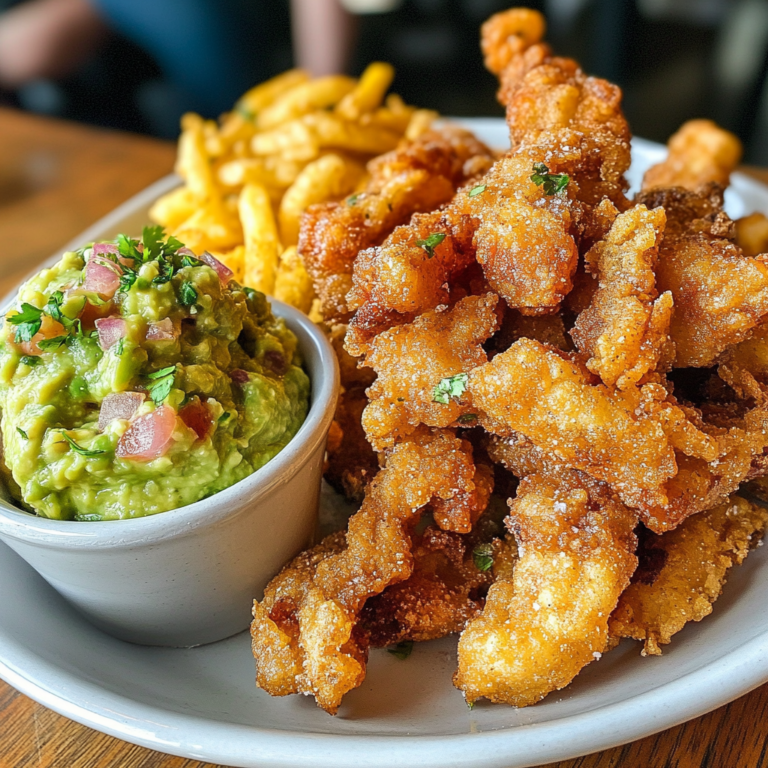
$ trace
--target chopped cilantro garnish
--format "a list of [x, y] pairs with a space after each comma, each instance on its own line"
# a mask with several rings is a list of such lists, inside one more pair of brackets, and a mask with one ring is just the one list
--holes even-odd
[[177, 367], [174, 365], [149, 374], [145, 377], [151, 382], [148, 388], [149, 396], [157, 406], [161, 405], [169, 395], [174, 384]]
[[120, 279], [120, 284], [117, 292], [124, 293], [128, 292], [138, 279], [138, 274], [136, 271], [126, 268]]
[[478, 420], [478, 415], [471, 413], [463, 414], [458, 418], [458, 423], [467, 425], [470, 424], [475, 424]]
[[60, 348], [63, 344], [67, 343], [69, 337], [61, 335], [50, 339], [45, 339], [37, 342], [39, 348], [43, 351], [51, 351]]
[[131, 259], [135, 262], [142, 263], [144, 260], [142, 254], [138, 248], [138, 241], [132, 239], [123, 234], [118, 234], [117, 239], [118, 251], [123, 258]]
[[30, 367], [34, 367], [41, 363], [40, 358], [31, 356], [23, 356], [19, 359], [21, 363]]
[[359, 192], [358, 194], [354, 194], [347, 198], [346, 202], [349, 207], [354, 206], [360, 196]]
[[228, 420], [230, 416], [230, 412], [225, 412], [221, 414], [221, 415], [218, 419], [218, 424], [222, 424]]
[[388, 649], [388, 652], [400, 660], [405, 660], [411, 655], [414, 645], [413, 641], [403, 641], [393, 647]]
[[468, 381], [468, 374], [464, 373], [460, 373], [453, 376], [442, 379], [433, 391], [432, 401], [443, 404], [448, 404], [452, 398], [458, 398], [463, 394], [467, 387]]
[[476, 567], [479, 571], [484, 572], [489, 571], [493, 564], [493, 548], [491, 544], [480, 544], [473, 549], [473, 560]]
[[543, 163], [535, 163], [533, 166], [533, 173], [530, 178], [537, 186], [541, 186], [545, 194], [550, 196], [561, 193], [567, 186], [570, 180], [568, 174], [551, 174], [547, 166]]
[[184, 253], [182, 257], [181, 263], [182, 267], [196, 267], [203, 266], [204, 262], [189, 254]]
[[114, 344], [113, 348], [114, 352], [117, 357], [121, 357], [124, 351], [124, 344], [126, 338], [122, 337]]
[[22, 429], [19, 427], [17, 427], [16, 430], [19, 435], [25, 440], [29, 440], [28, 434]]
[[7, 317], [6, 320], [9, 324], [16, 326], [14, 339], [16, 343], [23, 343], [28, 342], [41, 330], [43, 311], [27, 303], [23, 303], [20, 312], [14, 315]]
[[179, 288], [179, 300], [182, 306], [188, 307], [197, 303], [198, 299], [198, 293], [191, 282], [187, 281], [184, 281]]
[[468, 196], [471, 198], [483, 193], [487, 188], [487, 184], [481, 184], [474, 187], [469, 191]]
[[82, 456], [89, 458], [105, 454], [105, 451], [101, 450], [92, 450], [86, 449], [77, 444], [65, 431], [61, 431], [61, 434], [74, 452]]
[[430, 259], [434, 256], [434, 248], [445, 240], [446, 234], [442, 233], [432, 233], [427, 238], [415, 241], [417, 246], [423, 248]]

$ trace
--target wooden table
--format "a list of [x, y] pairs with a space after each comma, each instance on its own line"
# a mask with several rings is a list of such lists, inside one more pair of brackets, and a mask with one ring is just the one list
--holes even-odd
[[[111, 209], [172, 169], [175, 149], [172, 145], [144, 138], [36, 118], [0, 109], [0, 296], [31, 269]], [[699, 719], [629, 745], [554, 765], [548, 768], [756, 768], [768, 765], [768, 684], [746, 696]], [[143, 749], [99, 733], [54, 714], [0, 681], [0, 766], [10, 768], [203, 768], [203, 764]], [[750, 169], [750, 173], [768, 183], [768, 171]]]

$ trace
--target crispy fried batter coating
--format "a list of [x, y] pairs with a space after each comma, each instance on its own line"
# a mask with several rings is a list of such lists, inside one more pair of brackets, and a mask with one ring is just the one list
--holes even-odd
[[747, 258], [732, 241], [732, 223], [722, 210], [722, 191], [710, 186], [695, 194], [679, 188], [651, 190], [639, 196], [637, 201], [652, 209], [663, 205], [666, 212], [667, 224], [660, 248], [656, 273], [657, 287], [660, 292], [671, 291], [675, 309], [669, 331], [676, 347], [675, 367], [703, 367], [711, 365], [728, 346], [742, 341], [768, 312], [768, 257]]
[[703, 185], [714, 182], [724, 187], [728, 186], [731, 174], [741, 160], [743, 149], [741, 142], [734, 134], [719, 127], [712, 120], [696, 119], [684, 123], [681, 127], [668, 141], [668, 156], [664, 161], [651, 167], [644, 175], [642, 186], [643, 190], [659, 187], [681, 187], [694, 191]]
[[467, 530], [486, 507], [493, 484], [488, 472], [479, 472], [473, 461], [471, 445], [448, 430], [420, 430], [396, 446], [387, 455], [387, 462], [372, 483], [360, 510], [350, 520], [343, 550], [333, 541], [290, 562], [266, 589], [263, 603], [254, 603], [253, 647], [258, 669], [257, 684], [273, 696], [298, 692], [313, 694], [321, 707], [335, 714], [345, 693], [359, 685], [365, 675], [366, 639], [354, 634], [359, 615], [366, 600], [411, 575], [413, 568], [411, 530], [430, 501], [441, 506], [443, 524], [455, 530]]
[[424, 313], [413, 322], [382, 333], [375, 338], [364, 362], [376, 371], [377, 379], [368, 391], [370, 402], [363, 415], [363, 425], [370, 442], [377, 451], [392, 446], [396, 440], [411, 433], [421, 424], [436, 427], [447, 427], [471, 411], [471, 401], [463, 396], [436, 399], [435, 392], [442, 380], [467, 372], [488, 360], [482, 345], [498, 328], [498, 319], [495, 310], [498, 300], [495, 294], [490, 293], [484, 296], [470, 296], [460, 301], [450, 309], [446, 307]]
[[689, 517], [675, 530], [659, 535], [646, 532], [639, 552], [640, 564], [631, 584], [623, 593], [610, 619], [610, 633], [616, 637], [630, 637], [644, 641], [643, 654], [661, 655], [661, 645], [665, 644], [690, 621], [699, 621], [711, 613], [713, 604], [720, 595], [730, 568], [743, 561], [762, 536], [768, 523], [768, 511], [738, 496], [732, 496], [728, 501], [708, 511]]
[[369, 635], [372, 647], [380, 647], [405, 641], [419, 642], [436, 639], [462, 631], [469, 620], [479, 615], [485, 603], [485, 595], [495, 576], [503, 567], [512, 568], [517, 549], [513, 539], [504, 540], [496, 539], [492, 544], [493, 567], [485, 571], [479, 570], [473, 559], [473, 550], [483, 538], [472, 534], [464, 536], [429, 526], [421, 536], [415, 537], [413, 547], [414, 567], [412, 575], [406, 580], [391, 586], [367, 602], [361, 615], [361, 626]]
[[673, 351], [669, 345], [668, 330], [673, 308], [672, 294], [668, 292], [659, 297], [656, 289], [654, 270], [658, 254], [658, 243], [664, 230], [665, 218], [663, 207], [650, 211], [642, 204], [618, 215], [605, 239], [595, 244], [586, 256], [587, 263], [598, 276], [600, 284], [587, 309], [580, 313], [571, 334], [581, 352], [590, 356], [585, 365], [606, 384], [623, 389], [636, 383], [648, 372], [656, 369], [661, 358], [672, 359]]
[[763, 323], [755, 329], [751, 336], [740, 343], [729, 348], [719, 360], [719, 374], [735, 391], [741, 398], [750, 397], [760, 403], [764, 402], [768, 394], [768, 323]]
[[381, 243], [396, 226], [406, 223], [414, 212], [430, 212], [450, 200], [458, 187], [471, 178], [486, 171], [494, 159], [491, 151], [470, 133], [457, 127], [446, 126], [438, 130], [428, 130], [411, 142], [406, 141], [394, 151], [373, 160], [368, 165], [370, 179], [364, 191], [343, 201], [311, 206], [302, 218], [298, 250], [313, 281], [313, 286], [321, 301], [321, 311], [325, 320], [346, 321], [351, 314], [345, 298], [352, 286], [353, 265], [360, 251]]
[[473, 403], [481, 412], [481, 423], [489, 432], [506, 435], [516, 432], [524, 434], [541, 450], [553, 454], [565, 463], [609, 483], [624, 498], [636, 498], [663, 505], [666, 501], [663, 485], [676, 471], [674, 452], [659, 419], [646, 415], [648, 400], [658, 396], [651, 386], [623, 394], [591, 381], [588, 372], [561, 352], [529, 339], [521, 339], [489, 363], [475, 369], [470, 375], [469, 390]]
[[608, 643], [608, 619], [636, 566], [634, 528], [637, 516], [612, 498], [606, 487], [580, 472], [569, 471], [556, 476], [534, 475], [521, 482], [517, 497], [511, 503], [510, 527], [515, 532], [521, 555], [511, 577], [497, 580], [489, 591], [482, 615], [468, 624], [459, 641], [459, 668], [454, 680], [469, 702], [482, 698], [524, 707], [567, 685], [585, 665], [599, 658]]
[[746, 256], [753, 257], [768, 251], [768, 217], [760, 212], [755, 212], [735, 221], [736, 235], [736, 242]]

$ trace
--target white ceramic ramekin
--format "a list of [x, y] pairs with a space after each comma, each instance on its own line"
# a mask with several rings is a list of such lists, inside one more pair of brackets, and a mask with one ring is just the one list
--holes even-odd
[[303, 314], [273, 299], [273, 310], [297, 336], [312, 386], [311, 405], [306, 421], [286, 448], [257, 472], [228, 489], [189, 506], [149, 517], [92, 523], [49, 520], [23, 512], [12, 505], [4, 488], [0, 492], [0, 537], [95, 625], [118, 638], [142, 644], [181, 647], [210, 643], [238, 633], [248, 627], [252, 602], [285, 562], [311, 542], [316, 524], [325, 446], [338, 395], [339, 377], [336, 356], [322, 331]]

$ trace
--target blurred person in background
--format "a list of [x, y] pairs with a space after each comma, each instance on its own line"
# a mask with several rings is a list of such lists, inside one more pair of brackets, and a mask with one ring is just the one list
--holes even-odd
[[[478, 26], [489, 16], [514, 4], [513, 0], [153, 0], [0, 0], [0, 98], [31, 110], [170, 137], [177, 136], [179, 115], [191, 109], [211, 118], [232, 107], [239, 95], [256, 83], [296, 64], [317, 76], [334, 72], [360, 73], [371, 60], [391, 61], [398, 73], [393, 88], [409, 102], [450, 115], [502, 115], [495, 98], [496, 81], [484, 70], [478, 46]], [[746, 144], [748, 162], [768, 164], [768, 0], [528, 0], [527, 4], [544, 12], [549, 24], [548, 38], [559, 53], [580, 59], [587, 71], [619, 83], [625, 91], [625, 108], [635, 134], [663, 142], [685, 119], [708, 116], [738, 134]]]

